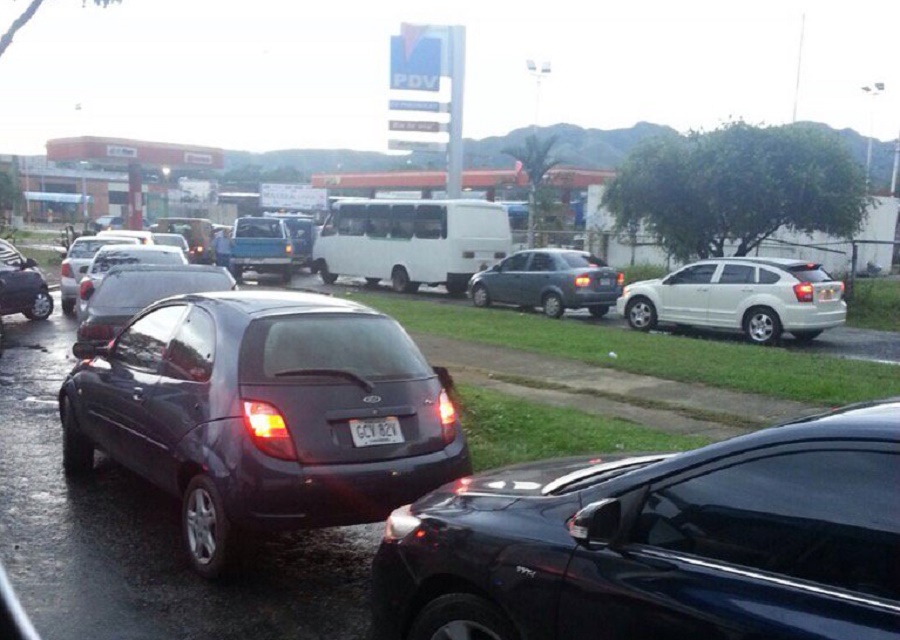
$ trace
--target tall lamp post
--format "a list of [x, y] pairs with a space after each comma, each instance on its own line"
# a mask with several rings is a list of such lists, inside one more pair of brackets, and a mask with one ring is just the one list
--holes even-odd
[[87, 161], [80, 161], [82, 189], [81, 200], [82, 200], [83, 222], [85, 226], [88, 224], [90, 218], [88, 204], [88, 199], [86, 185]]
[[[874, 131], [874, 124], [875, 110], [873, 101], [870, 110], [870, 128], [867, 146], [866, 169], [865, 175], [867, 194], [870, 189], [870, 178], [872, 155]], [[865, 86], [861, 89], [873, 98], [873, 99], [884, 92], [885, 87], [884, 83], [878, 82]]]
[[169, 177], [171, 172], [171, 168], [167, 166], [163, 166], [161, 170], [164, 177], [164, 187], [165, 191], [164, 198], [164, 213], [165, 217], [169, 217]]
[[[532, 131], [535, 143], [537, 142], [537, 129], [539, 124], [540, 112], [540, 104], [541, 86], [544, 76], [551, 74], [551, 62], [545, 61], [538, 66], [534, 60], [528, 58], [526, 65], [529, 72], [535, 79], [536, 85], [535, 113]], [[534, 248], [534, 243], [535, 227], [534, 223], [536, 203], [536, 186], [533, 179], [533, 176], [529, 175], [529, 181], [530, 185], [529, 194], [528, 219], [528, 248]]]

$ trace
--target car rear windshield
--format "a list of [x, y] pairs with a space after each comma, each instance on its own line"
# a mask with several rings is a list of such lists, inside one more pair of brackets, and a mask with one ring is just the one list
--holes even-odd
[[283, 238], [280, 221], [272, 219], [257, 218], [255, 219], [243, 219], [238, 221], [235, 231], [235, 236], [249, 238]]
[[562, 257], [566, 263], [571, 268], [604, 267], [608, 265], [601, 259], [595, 256], [576, 252], [566, 252], [561, 254]]
[[800, 281], [813, 283], [831, 281], [835, 279], [824, 270], [820, 264], [803, 264], [789, 267], [785, 269]]
[[[284, 373], [326, 369], [346, 371], [369, 381], [421, 379], [435, 375], [416, 345], [395, 320], [382, 316], [354, 314], [303, 314], [264, 318], [252, 322], [245, 334], [240, 355], [241, 380], [245, 383], [260, 382], [274, 382], [295, 384], [301, 379]], [[317, 378], [302, 377], [302, 380], [312, 382]], [[326, 377], [329, 383], [334, 383], [334, 377]]]
[[174, 295], [212, 291], [223, 291], [230, 290], [234, 283], [228, 274], [224, 272], [197, 271], [193, 272], [185, 271], [126, 271], [112, 274], [106, 278], [91, 299], [90, 306], [94, 308], [143, 308], [156, 301]]
[[91, 268], [91, 273], [104, 273], [116, 266], [145, 264], [176, 265], [185, 263], [182, 252], [147, 251], [138, 253], [125, 250], [117, 250], [101, 254], [96, 256]]
[[122, 238], [110, 239], [101, 239], [97, 239], [85, 240], [74, 243], [69, 250], [68, 257], [73, 258], [88, 258], [93, 257], [102, 246], [112, 244], [137, 244], [137, 242]]

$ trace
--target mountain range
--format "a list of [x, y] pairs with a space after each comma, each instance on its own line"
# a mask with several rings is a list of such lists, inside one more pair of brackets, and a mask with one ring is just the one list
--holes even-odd
[[[529, 127], [514, 130], [502, 136], [494, 136], [479, 140], [469, 139], [464, 140], [464, 165], [465, 169], [513, 167], [515, 160], [502, 149], [521, 145], [527, 137], [536, 133], [540, 138], [555, 135], [558, 141], [553, 154], [567, 166], [594, 169], [608, 169], [617, 167], [635, 145], [647, 138], [676, 131], [669, 126], [641, 122], [629, 128], [612, 130], [586, 129], [569, 123], [537, 128]], [[376, 172], [406, 170], [440, 170], [445, 168], [439, 155], [417, 152], [402, 156], [373, 152], [331, 149], [289, 149], [258, 153], [239, 151], [225, 151], [225, 173], [256, 166], [263, 173], [291, 167], [307, 178], [314, 173]], [[872, 147], [871, 180], [876, 190], [889, 188], [894, 162], [894, 143], [874, 140]], [[822, 123], [807, 123], [836, 133], [862, 165], [866, 163], [868, 138], [851, 129], [835, 130]]]

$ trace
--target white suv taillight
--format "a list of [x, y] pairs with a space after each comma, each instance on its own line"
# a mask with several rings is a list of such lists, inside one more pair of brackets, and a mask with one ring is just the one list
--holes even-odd
[[284, 460], [296, 460], [297, 456], [292, 440], [284, 419], [279, 410], [267, 402], [253, 401], [244, 401], [243, 406], [245, 426], [258, 449], [269, 456]]
[[800, 282], [792, 287], [798, 302], [814, 302], [814, 288], [812, 284], [808, 282]]

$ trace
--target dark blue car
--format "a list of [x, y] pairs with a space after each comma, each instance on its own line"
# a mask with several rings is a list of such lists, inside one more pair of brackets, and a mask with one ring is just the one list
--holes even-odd
[[478, 639], [503, 640], [726, 640], [777, 639], [886, 640], [900, 635], [900, 398], [889, 401], [857, 406], [751, 434], [686, 453], [625, 458], [555, 460], [512, 467], [456, 482], [396, 511], [390, 519], [373, 567], [375, 637], [411, 640]]

